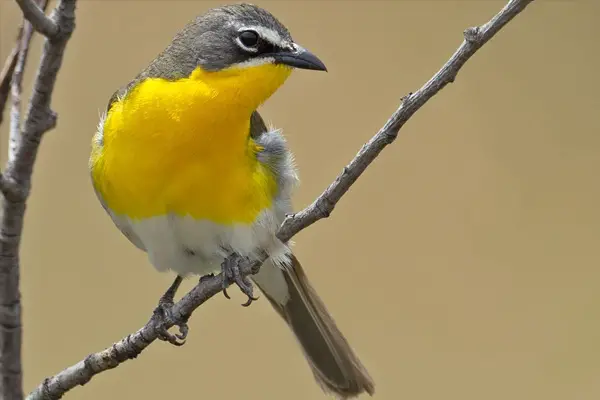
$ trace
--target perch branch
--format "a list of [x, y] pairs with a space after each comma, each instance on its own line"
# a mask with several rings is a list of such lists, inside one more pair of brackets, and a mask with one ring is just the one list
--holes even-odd
[[[356, 156], [328, 188], [309, 206], [298, 214], [287, 216], [278, 233], [278, 237], [285, 243], [298, 232], [330, 214], [336, 204], [368, 166], [386, 146], [395, 140], [399, 130], [418, 109], [455, 78], [458, 72], [468, 59], [533, 0], [512, 0], [484, 26], [466, 29], [464, 41], [447, 63], [418, 91], [405, 97], [397, 110], [374, 137], [362, 147]], [[158, 338], [156, 326], [150, 322], [134, 333], [129, 335], [105, 350], [90, 355], [80, 362], [45, 380], [28, 396], [29, 400], [56, 399], [77, 385], [84, 385], [94, 376], [102, 372], [116, 367], [127, 360], [135, 358], [148, 346]], [[187, 320], [193, 311], [213, 296], [221, 292], [224, 278], [220, 275], [204, 279], [180, 300], [173, 307], [167, 321], [167, 327], [178, 325]], [[251, 264], [247, 262], [241, 266], [241, 273], [245, 276], [257, 272], [262, 260]]]
[[[4, 195], [0, 220], [0, 399], [18, 400], [23, 399], [21, 353], [22, 329], [20, 291], [19, 287], [20, 273], [19, 249], [23, 227], [24, 215], [31, 182], [31, 177], [39, 145], [44, 133], [55, 125], [56, 117], [50, 110], [50, 103], [57, 75], [61, 65], [66, 44], [74, 28], [74, 18], [75, 0], [60, 0], [53, 14], [53, 19], [50, 25], [46, 20], [41, 8], [30, 1], [18, 1], [26, 18], [30, 18], [33, 26], [53, 36], [46, 39], [27, 112], [22, 130], [20, 126], [20, 108], [13, 107], [12, 124], [12, 136], [16, 139], [16, 145], [12, 147], [4, 174], [0, 175], [0, 186]], [[23, 46], [29, 39], [25, 33], [28, 23], [24, 23], [18, 52], [12, 76], [12, 84], [15, 101], [20, 99], [20, 83], [28, 45]]]
[[48, 38], [53, 38], [58, 35], [59, 29], [59, 24], [57, 24], [55, 20], [45, 15], [44, 8], [32, 0], [16, 0], [23, 13], [24, 17], [31, 23], [34, 29]]

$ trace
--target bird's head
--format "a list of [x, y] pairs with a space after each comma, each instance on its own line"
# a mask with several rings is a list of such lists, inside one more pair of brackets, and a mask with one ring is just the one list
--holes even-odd
[[198, 17], [194, 23], [200, 30], [194, 35], [195, 47], [198, 53], [198, 63], [205, 71], [218, 71], [230, 68], [237, 68], [241, 69], [266, 64], [279, 65], [291, 68], [295, 68], [326, 71], [326, 67], [321, 60], [298, 44], [294, 42], [287, 28], [269, 12], [259, 7], [248, 4], [234, 4], [213, 9]]
[[293, 69], [301, 69], [326, 71], [326, 67], [320, 59], [293, 40], [287, 28], [269, 12], [259, 7], [249, 4], [235, 4], [212, 9], [199, 16], [177, 35], [170, 47], [170, 54], [185, 52], [187, 61], [192, 63], [194, 70], [190, 77], [201, 79], [217, 86], [225, 86], [240, 93], [255, 96], [260, 103], [268, 98], [289, 76]]

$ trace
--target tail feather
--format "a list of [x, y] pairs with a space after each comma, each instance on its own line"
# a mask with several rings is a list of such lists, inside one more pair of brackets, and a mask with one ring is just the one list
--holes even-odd
[[316, 380], [324, 391], [334, 393], [344, 399], [356, 396], [366, 391], [369, 395], [374, 395], [374, 383], [365, 368], [359, 360], [348, 343], [307, 278], [298, 260], [292, 254], [290, 266], [279, 270], [283, 275], [288, 287], [289, 298], [283, 305], [274, 298], [260, 284], [260, 279], [254, 280], [275, 309], [286, 322], [294, 333], [312, 370]]

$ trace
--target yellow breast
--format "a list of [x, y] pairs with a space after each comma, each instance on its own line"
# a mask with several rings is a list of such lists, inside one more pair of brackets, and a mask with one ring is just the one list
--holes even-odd
[[188, 78], [175, 81], [148, 79], [134, 87], [125, 97], [112, 105], [103, 124], [101, 140], [94, 141], [90, 163], [95, 188], [106, 204], [114, 213], [136, 219], [140, 219], [172, 213], [191, 216], [196, 219], [206, 219], [223, 224], [252, 223], [262, 210], [270, 207], [277, 189], [275, 178], [270, 170], [257, 160], [256, 153], [260, 150], [249, 136], [249, 124], [251, 113], [283, 83], [290, 73], [287, 67], [265, 65], [256, 67], [209, 73], [198, 69]]

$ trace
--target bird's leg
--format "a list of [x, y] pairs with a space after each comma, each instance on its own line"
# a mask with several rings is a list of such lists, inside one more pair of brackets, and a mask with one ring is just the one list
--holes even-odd
[[226, 289], [229, 284], [235, 283], [248, 298], [248, 299], [242, 306], [246, 307], [259, 298], [253, 297], [253, 285], [248, 277], [242, 277], [240, 270], [240, 264], [244, 259], [236, 253], [233, 253], [222, 262], [221, 267], [223, 278], [223, 293], [226, 298], [230, 298]]
[[159, 300], [159, 305], [164, 304], [169, 306], [173, 306], [174, 302], [174, 298], [179, 287], [183, 280], [181, 276], [177, 275], [175, 279], [171, 285]]
[[175, 322], [175, 325], [179, 327], [180, 334], [171, 334], [166, 327], [167, 320], [171, 317], [171, 313], [174, 302], [174, 297], [183, 279], [179, 274], [174, 281], [164, 294], [160, 297], [158, 305], [155, 309], [152, 318], [159, 339], [166, 341], [174, 345], [179, 346], [183, 345], [187, 336], [189, 328], [186, 321], [179, 322]]

